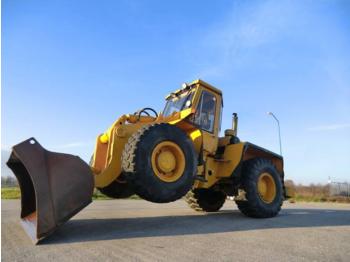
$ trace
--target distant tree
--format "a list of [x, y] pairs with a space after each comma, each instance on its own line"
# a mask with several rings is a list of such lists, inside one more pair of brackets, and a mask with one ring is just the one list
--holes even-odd
[[1, 186], [4, 187], [14, 187], [18, 186], [18, 183], [16, 178], [11, 176], [5, 176], [3, 177], [2, 175], [1, 180]]
[[285, 180], [284, 182], [285, 186], [295, 187], [295, 185], [293, 181], [294, 180]]

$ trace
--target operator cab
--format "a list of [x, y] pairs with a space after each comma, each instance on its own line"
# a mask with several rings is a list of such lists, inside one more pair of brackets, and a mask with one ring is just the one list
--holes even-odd
[[209, 84], [201, 80], [196, 80], [189, 84], [184, 83], [182, 88], [170, 94], [166, 98], [167, 102], [163, 112], [163, 117], [170, 117], [186, 110], [191, 110], [191, 114], [186, 120], [200, 132], [203, 139], [207, 143], [203, 143], [204, 147], [203, 149], [209, 153], [214, 154], [217, 148], [218, 142], [218, 138], [221, 126], [221, 118], [223, 105], [222, 98], [222, 92]]

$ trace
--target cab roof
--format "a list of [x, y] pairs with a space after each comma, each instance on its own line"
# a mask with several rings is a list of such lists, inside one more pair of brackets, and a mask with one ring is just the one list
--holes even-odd
[[213, 86], [206, 82], [200, 79], [198, 79], [189, 84], [190, 85], [199, 84], [218, 94], [221, 95], [222, 95], [222, 91]]
[[181, 92], [185, 89], [194, 85], [196, 85], [198, 84], [220, 95], [222, 95], [222, 94], [221, 90], [218, 89], [206, 82], [200, 79], [198, 79], [188, 84], [187, 83], [187, 87], [184, 87], [175, 91], [170, 94], [166, 96], [166, 100], [167, 99], [172, 96], [172, 95], [177, 94]]

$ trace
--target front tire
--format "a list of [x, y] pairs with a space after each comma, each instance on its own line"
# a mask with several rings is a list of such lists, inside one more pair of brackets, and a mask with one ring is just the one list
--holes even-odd
[[174, 201], [184, 196], [192, 187], [197, 169], [197, 160], [192, 141], [187, 136], [181, 129], [173, 125], [163, 123], [161, 124], [155, 124], [143, 127], [130, 137], [124, 149], [122, 156], [122, 167], [128, 181], [134, 188], [137, 195], [146, 200], [157, 203], [165, 203]]
[[236, 203], [240, 211], [246, 216], [258, 218], [267, 218], [276, 216], [280, 211], [283, 200], [283, 190], [281, 177], [272, 162], [266, 159], [259, 158], [246, 161], [243, 167], [241, 188], [246, 192], [246, 201], [241, 200], [237, 200]]

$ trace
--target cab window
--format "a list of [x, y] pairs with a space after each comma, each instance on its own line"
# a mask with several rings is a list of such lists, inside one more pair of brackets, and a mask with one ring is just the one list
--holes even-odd
[[186, 91], [179, 95], [175, 95], [171, 97], [168, 99], [164, 110], [163, 111], [163, 116], [167, 117], [171, 115], [175, 112], [179, 112], [191, 106], [191, 102], [194, 94], [193, 90], [189, 90], [191, 91]]
[[213, 133], [214, 131], [215, 116], [216, 102], [216, 97], [212, 94], [211, 93], [204, 90], [202, 93], [196, 112], [194, 118], [194, 123], [199, 126], [203, 130]]
[[219, 132], [221, 132], [222, 118], [223, 106], [220, 107], [219, 118]]

